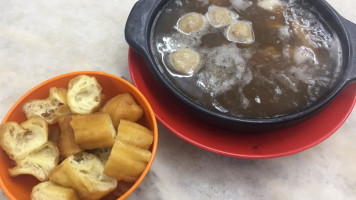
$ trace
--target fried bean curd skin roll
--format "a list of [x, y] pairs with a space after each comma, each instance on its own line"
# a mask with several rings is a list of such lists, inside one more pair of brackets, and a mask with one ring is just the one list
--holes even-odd
[[109, 113], [104, 113], [99, 112], [97, 113], [81, 115], [73, 115], [70, 124], [74, 132], [74, 138], [76, 143], [83, 149], [92, 149], [109, 147], [113, 146], [114, 142], [114, 138], [116, 137], [116, 133], [115, 128], [114, 129]]

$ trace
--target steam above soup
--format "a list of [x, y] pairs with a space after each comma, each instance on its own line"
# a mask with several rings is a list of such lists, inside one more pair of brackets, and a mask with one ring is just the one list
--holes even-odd
[[261, 118], [281, 116], [297, 112], [314, 103], [330, 90], [339, 75], [341, 58], [341, 49], [339, 39], [330, 30], [312, 7], [302, 1], [288, 0], [205, 0], [187, 1], [175, 0], [168, 3], [155, 20], [151, 36], [151, 45], [153, 54], [157, 57], [157, 64], [179, 90], [194, 101], [209, 109], [230, 115], [251, 118]]

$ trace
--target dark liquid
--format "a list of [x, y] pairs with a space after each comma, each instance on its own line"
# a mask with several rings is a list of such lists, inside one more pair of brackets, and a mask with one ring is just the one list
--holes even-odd
[[[195, 34], [185, 35], [179, 32], [176, 27], [177, 20], [185, 14], [190, 12], [207, 13], [210, 3], [203, 1], [171, 1], [157, 18], [154, 27], [152, 37], [152, 52], [158, 57], [157, 62], [161, 69], [182, 92], [205, 107], [231, 115], [251, 118], [274, 117], [298, 112], [316, 101], [329, 91], [339, 74], [341, 58], [341, 49], [339, 40], [328, 28], [315, 11], [303, 3], [298, 4], [287, 1], [282, 1], [283, 7], [271, 12], [258, 7], [256, 1], [245, 1], [245, 8], [239, 4], [230, 3], [235, 1], [218, 0], [212, 1], [221, 6], [225, 6], [239, 15], [238, 20], [251, 21], [256, 41], [250, 45], [244, 45], [233, 43], [227, 40], [224, 34], [227, 27], [215, 28], [208, 24], [205, 29]], [[202, 68], [195, 74], [191, 76], [183, 76], [173, 71], [168, 60], [168, 55], [173, 51], [182, 47], [187, 47], [199, 53], [203, 62]]]

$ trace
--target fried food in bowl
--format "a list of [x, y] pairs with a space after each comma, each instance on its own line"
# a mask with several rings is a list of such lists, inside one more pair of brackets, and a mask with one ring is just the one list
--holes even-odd
[[[111, 99], [121, 94], [130, 94], [136, 103], [142, 110], [142, 116], [134, 122], [142, 126], [151, 131], [153, 139], [151, 145], [149, 145], [150, 156], [144, 163], [144, 168], [134, 181], [130, 183], [115, 179], [113, 186], [117, 182], [117, 188], [110, 188], [109, 192], [101, 192], [107, 196], [100, 196], [106, 199], [124, 199], [134, 191], [142, 181], [148, 172], [153, 161], [157, 147], [158, 136], [156, 120], [153, 112], [149, 104], [145, 98], [135, 87], [125, 80], [121, 78], [107, 73], [91, 71], [80, 71], [57, 76], [46, 81], [31, 89], [16, 102], [3, 119], [1, 126], [7, 128], [3, 125], [9, 122], [16, 122], [18, 125], [28, 120], [23, 110], [24, 105], [28, 102], [35, 100], [43, 100], [49, 98], [55, 99], [59, 102], [57, 108], [51, 110], [50, 113], [58, 113], [58, 109], [65, 107], [65, 112], [59, 110], [58, 121], [61, 122], [67, 120], [68, 122], [61, 124], [48, 122], [48, 129], [46, 133], [51, 134], [54, 132], [66, 132], [66, 137], [75, 137], [75, 134], [70, 134], [70, 122], [75, 115], [83, 115], [72, 109], [74, 104], [68, 105], [68, 96], [64, 95], [66, 92], [63, 88], [68, 88], [68, 83], [76, 77], [84, 75], [95, 78], [102, 89], [101, 93], [96, 91], [97, 98], [93, 100], [100, 103], [98, 109], [96, 104], [92, 103], [94, 109], [88, 109], [90, 113], [84, 115], [102, 115], [107, 117], [111, 115], [99, 110]], [[68, 196], [69, 192], [72, 196], [71, 184], [64, 185], [60, 185], [61, 176], [52, 179], [56, 182], [40, 182], [35, 176], [24, 174], [18, 175], [14, 177], [10, 176], [9, 169], [14, 168], [19, 161], [15, 161], [13, 156], [9, 156], [2, 148], [0, 151], [0, 161], [2, 164], [0, 168], [0, 186], [9, 199], [16, 200], [14, 199], [22, 200], [31, 199], [31, 194], [33, 187], [37, 195], [48, 195], [48, 191], [54, 189], [63, 192], [63, 196]], [[58, 148], [61, 155], [59, 159], [59, 165], [54, 168], [49, 175], [41, 179], [41, 181], [51, 181], [51, 173], [66, 159], [70, 159], [84, 153], [89, 154], [89, 157], [95, 157], [95, 163], [103, 163], [99, 171], [103, 170], [111, 151], [111, 147], [106, 147], [109, 145], [104, 145], [102, 149], [92, 149], [90, 144], [90, 148], [77, 149], [71, 153], [66, 153], [64, 157], [60, 147]], [[61, 133], [57, 136], [58, 144], [53, 143], [56, 150], [61, 142], [68, 141], [75, 142], [75, 138], [67, 138], [67, 140], [61, 141]], [[77, 188], [72, 188], [79, 197], [83, 197], [83, 190], [77, 191]], [[30, 152], [36, 158], [42, 154], [35, 154], [37, 149]], [[112, 125], [115, 130], [115, 138], [119, 127]], [[58, 91], [58, 95], [53, 95], [54, 90]], [[83, 141], [83, 147], [88, 144]], [[42, 113], [46, 117], [47, 113]], [[112, 123], [108, 119], [107, 123]], [[18, 127], [21, 128], [26, 129], [26, 127]], [[50, 135], [45, 138], [51, 138]], [[113, 132], [109, 133], [114, 136]], [[52, 147], [51, 141], [49, 146]], [[140, 168], [143, 168], [141, 163]]]

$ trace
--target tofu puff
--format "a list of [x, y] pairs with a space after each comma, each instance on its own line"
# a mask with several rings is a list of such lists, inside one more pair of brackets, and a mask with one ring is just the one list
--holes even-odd
[[173, 70], [181, 74], [187, 75], [191, 75], [195, 73], [200, 69], [201, 63], [201, 59], [198, 53], [188, 48], [182, 48], [175, 51], [169, 55], [169, 59], [170, 63], [172, 66]]
[[226, 32], [226, 36], [228, 40], [234, 42], [242, 44], [250, 44], [254, 42], [255, 40], [254, 31], [253, 31], [251, 22], [245, 21], [235, 21], [237, 22], [233, 22], [228, 28]]
[[194, 12], [192, 12], [184, 15], [178, 20], [177, 25], [178, 30], [184, 33], [189, 35], [190, 34], [200, 31], [204, 28], [206, 23], [205, 22], [204, 16], [202, 14]]

